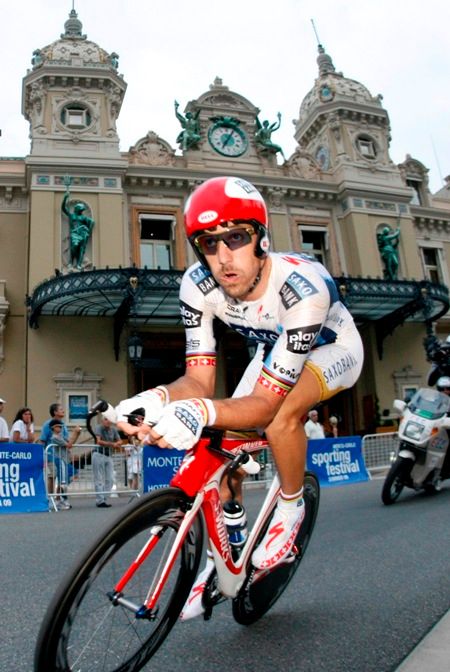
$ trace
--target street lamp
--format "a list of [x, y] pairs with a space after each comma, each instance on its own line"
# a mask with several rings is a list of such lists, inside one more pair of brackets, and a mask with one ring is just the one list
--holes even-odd
[[129, 358], [132, 363], [136, 363], [140, 361], [142, 357], [143, 349], [143, 344], [141, 338], [135, 333], [128, 338], [127, 345], [128, 354]]

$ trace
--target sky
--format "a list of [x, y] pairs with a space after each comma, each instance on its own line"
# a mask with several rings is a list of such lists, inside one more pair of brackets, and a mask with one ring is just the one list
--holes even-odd
[[317, 42], [312, 20], [320, 40], [338, 72], [365, 85], [373, 95], [381, 94], [391, 122], [391, 160], [400, 164], [408, 154], [428, 167], [431, 192], [436, 192], [450, 173], [450, 50], [448, 44], [450, 5], [448, 0], [229, 0], [20, 0], [3, 3], [0, 28], [0, 55], [2, 66], [2, 93], [0, 113], [0, 157], [25, 156], [29, 153], [28, 123], [21, 115], [22, 80], [31, 64], [32, 51], [58, 39], [74, 3], [85, 34], [109, 53], [119, 53], [119, 69], [128, 85], [117, 127], [123, 152], [152, 130], [175, 148], [180, 126], [174, 114], [174, 99], [179, 100], [181, 112], [187, 103], [205, 93], [216, 77], [260, 109], [260, 119], [274, 122], [279, 111], [282, 116], [282, 127], [271, 137], [289, 157], [295, 150], [293, 119], [297, 119], [301, 103], [317, 77]]

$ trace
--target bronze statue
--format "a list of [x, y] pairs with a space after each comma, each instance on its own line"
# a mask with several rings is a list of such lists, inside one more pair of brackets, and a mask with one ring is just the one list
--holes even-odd
[[279, 129], [281, 125], [281, 114], [279, 111], [277, 115], [278, 122], [273, 122], [271, 125], [267, 119], [261, 123], [257, 115], [255, 119], [256, 129], [255, 134], [255, 141], [260, 148], [274, 154], [280, 152], [284, 159], [285, 158], [282, 147], [272, 142], [271, 137], [273, 132]]
[[183, 129], [179, 134], [176, 140], [182, 150], [185, 151], [194, 146], [201, 140], [200, 129], [200, 124], [198, 118], [200, 110], [197, 110], [195, 115], [188, 111], [185, 116], [184, 116], [178, 112], [179, 104], [176, 100], [174, 104], [175, 108], [175, 113], [183, 128]]
[[396, 280], [398, 271], [399, 259], [397, 249], [399, 243], [400, 229], [392, 230], [389, 226], [385, 226], [380, 233], [377, 234], [377, 243], [384, 266], [383, 274], [385, 279], [392, 280]]
[[66, 187], [66, 192], [63, 199], [61, 208], [63, 213], [67, 215], [69, 222], [70, 252], [70, 262], [73, 267], [81, 270], [87, 245], [93, 229], [95, 221], [84, 213], [87, 207], [85, 203], [77, 201], [71, 209], [69, 204], [70, 198], [70, 187], [71, 181], [69, 177], [69, 180], [65, 181]]

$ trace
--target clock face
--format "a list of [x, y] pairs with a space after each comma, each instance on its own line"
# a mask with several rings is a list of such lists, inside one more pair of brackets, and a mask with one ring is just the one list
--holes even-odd
[[320, 98], [322, 102], [328, 102], [334, 99], [334, 93], [333, 89], [326, 83], [321, 86], [319, 93]]
[[322, 169], [323, 170], [328, 170], [330, 167], [330, 157], [328, 148], [324, 147], [325, 146], [320, 146], [317, 150], [315, 156], [316, 160]]
[[208, 132], [208, 138], [213, 149], [224, 156], [235, 157], [242, 155], [246, 150], [248, 146], [247, 137], [243, 130], [237, 127], [224, 125], [225, 124], [216, 124], [211, 126]]

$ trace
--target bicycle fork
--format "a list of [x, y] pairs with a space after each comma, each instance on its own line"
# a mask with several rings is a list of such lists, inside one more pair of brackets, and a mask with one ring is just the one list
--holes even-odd
[[155, 549], [163, 536], [165, 528], [161, 525], [156, 525], [151, 528], [149, 540], [141, 550], [135, 559], [117, 583], [112, 591], [107, 594], [114, 606], [121, 606], [135, 614], [135, 618], [152, 620], [156, 619], [158, 601], [174, 565], [177, 557], [181, 550], [188, 533], [203, 501], [203, 494], [198, 494], [190, 510], [185, 515], [166, 559], [161, 558], [159, 567], [161, 571], [156, 573], [156, 580], [149, 589], [143, 604], [137, 604], [124, 597], [123, 591], [128, 583], [149, 556]]

